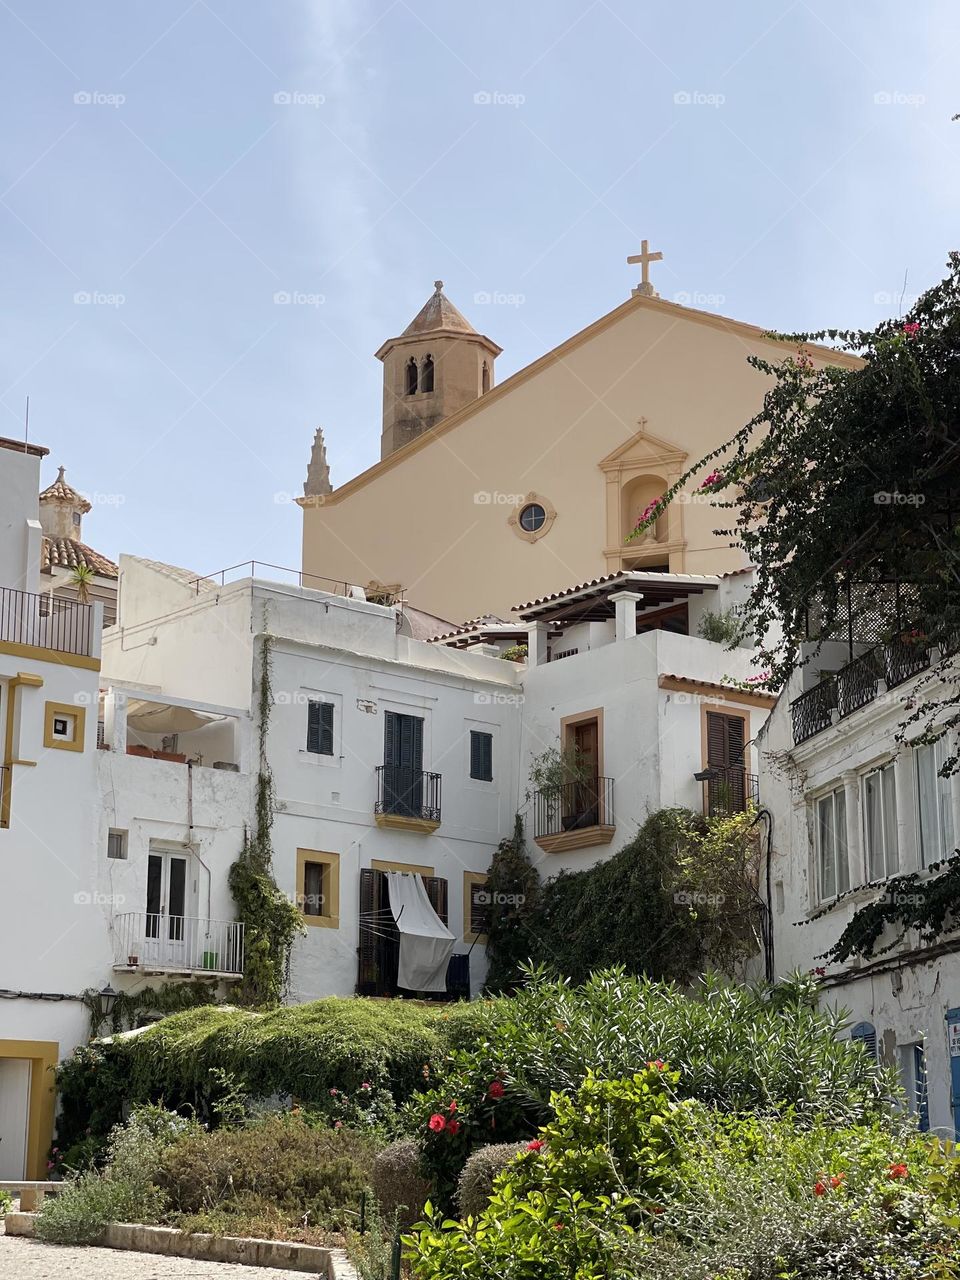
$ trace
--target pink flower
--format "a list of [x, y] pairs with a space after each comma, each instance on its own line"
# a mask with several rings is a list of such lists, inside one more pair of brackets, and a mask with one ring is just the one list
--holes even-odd
[[330, 1096], [334, 1097], [337, 1096], [339, 1091], [335, 1088], [331, 1088], [329, 1091]]
[[651, 518], [663, 501], [663, 495], [661, 495], [649, 502], [640, 515], [637, 522], [637, 526], [643, 525]]
[[499, 1080], [495, 1080], [489, 1085], [488, 1092], [488, 1096], [494, 1100], [498, 1100], [502, 1098], [505, 1092], [503, 1084]]
[[448, 1110], [451, 1112], [457, 1112], [457, 1104], [456, 1100], [452, 1100], [449, 1105]]
[[460, 1131], [461, 1125], [458, 1120], [452, 1118], [446, 1121], [446, 1130], [451, 1136], [455, 1136]]
[[340, 1120], [336, 1120], [333, 1125], [334, 1129], [338, 1129], [342, 1128], [342, 1123]]
[[910, 338], [915, 338], [918, 334], [921, 327], [919, 323], [914, 321], [915, 322], [905, 322], [902, 327], [905, 334]]
[[539, 1152], [543, 1148], [545, 1144], [544, 1140], [536, 1139], [528, 1143], [526, 1148], [528, 1151]]
[[703, 490], [718, 487], [724, 481], [723, 473], [718, 470], [712, 470], [705, 478], [700, 485], [698, 489]]
[[371, 1089], [371, 1085], [367, 1082], [363, 1082], [360, 1087], [362, 1091], [368, 1091]]
[[434, 1132], [441, 1132], [445, 1129], [447, 1122], [443, 1115], [435, 1112], [430, 1118], [428, 1125], [429, 1129]]

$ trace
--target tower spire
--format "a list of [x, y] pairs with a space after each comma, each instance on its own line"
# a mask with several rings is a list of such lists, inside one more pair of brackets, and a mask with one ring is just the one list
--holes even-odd
[[312, 498], [324, 496], [333, 491], [322, 428], [317, 427], [311, 451], [306, 480], [304, 484], [304, 496]]

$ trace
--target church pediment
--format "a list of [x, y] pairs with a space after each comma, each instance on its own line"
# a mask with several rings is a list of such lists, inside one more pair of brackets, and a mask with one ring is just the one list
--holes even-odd
[[645, 422], [641, 420], [640, 430], [599, 462], [599, 468], [605, 472], [662, 472], [665, 468], [674, 473], [681, 470], [688, 457], [687, 453], [675, 445], [646, 431]]

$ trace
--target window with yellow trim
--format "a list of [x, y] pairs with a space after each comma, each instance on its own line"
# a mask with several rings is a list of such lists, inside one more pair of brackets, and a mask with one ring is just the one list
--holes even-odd
[[297, 859], [297, 904], [307, 925], [339, 928], [339, 854], [298, 848]]

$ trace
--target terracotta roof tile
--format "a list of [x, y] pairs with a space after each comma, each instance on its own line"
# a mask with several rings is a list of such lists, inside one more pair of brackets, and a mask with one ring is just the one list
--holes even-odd
[[403, 332], [402, 337], [408, 337], [439, 330], [451, 330], [472, 334], [477, 333], [467, 320], [442, 292], [442, 281], [436, 281], [435, 292]]
[[60, 466], [56, 480], [39, 494], [39, 502], [60, 500], [72, 503], [84, 514], [91, 510], [91, 505], [86, 498], [66, 482], [64, 476], [65, 468]]
[[71, 569], [80, 566], [88, 567], [99, 576], [111, 578], [118, 578], [119, 567], [107, 558], [88, 546], [76, 540], [67, 538], [50, 538], [45, 536], [43, 540], [42, 553], [42, 570], [57, 568]]

